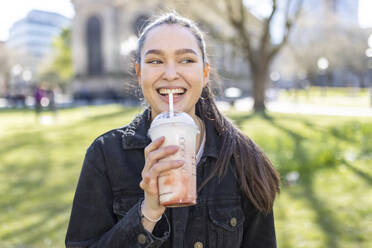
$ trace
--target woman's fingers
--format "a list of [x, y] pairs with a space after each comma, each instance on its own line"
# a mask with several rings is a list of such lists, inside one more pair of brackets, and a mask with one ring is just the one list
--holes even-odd
[[153, 177], [156, 178], [162, 173], [168, 170], [177, 168], [181, 167], [184, 163], [184, 161], [182, 160], [171, 160], [169, 161], [162, 161], [157, 163], [152, 167], [148, 173], [149, 174]]
[[172, 169], [175, 169], [180, 167], [183, 166], [184, 162], [183, 160], [172, 160], [168, 161], [162, 161], [157, 163], [152, 166], [150, 170], [144, 173], [143, 178], [143, 179], [140, 184], [140, 187], [144, 190], [151, 194], [157, 194], [158, 192], [158, 188], [157, 183], [158, 177], [160, 174]]
[[160, 147], [163, 142], [164, 142], [165, 138], [166, 137], [162, 136], [158, 138], [151, 142], [144, 150], [145, 157], [147, 157], [148, 153], [153, 151]]
[[161, 159], [163, 159], [170, 156], [178, 151], [178, 146], [163, 146], [165, 138], [161, 137], [156, 139], [146, 147], [144, 152], [145, 158], [145, 165], [142, 171], [142, 180], [140, 183], [140, 187], [144, 190], [145, 194], [145, 205], [153, 210], [157, 210], [165, 208], [159, 204], [158, 177], [162, 173], [164, 173], [169, 170], [181, 167], [185, 162], [181, 160], [169, 160], [165, 161]]
[[179, 148], [178, 146], [172, 145], [170, 146], [168, 146], [162, 147], [156, 150], [150, 152], [147, 157], [146, 160], [149, 161], [157, 161], [163, 158], [173, 154], [177, 152]]
[[179, 148], [178, 146], [164, 146], [166, 147], [161, 147], [156, 149], [149, 152], [148, 153], [146, 157], [145, 155], [145, 166], [142, 172], [142, 176], [156, 163], [161, 159], [162, 159], [177, 152]]

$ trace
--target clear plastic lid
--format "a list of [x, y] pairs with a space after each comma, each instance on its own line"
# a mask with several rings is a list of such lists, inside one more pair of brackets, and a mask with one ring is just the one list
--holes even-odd
[[151, 129], [160, 125], [164, 124], [173, 123], [177, 123], [188, 124], [198, 130], [198, 126], [195, 123], [191, 116], [184, 112], [176, 112], [174, 113], [174, 117], [171, 118], [169, 112], [163, 112], [158, 115], [155, 118], [152, 122], [150, 128]]

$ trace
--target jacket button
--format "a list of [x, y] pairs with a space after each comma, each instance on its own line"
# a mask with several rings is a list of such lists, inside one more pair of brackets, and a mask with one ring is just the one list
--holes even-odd
[[195, 248], [203, 248], [203, 243], [201, 242], [195, 242], [194, 247]]
[[139, 234], [137, 238], [138, 242], [141, 244], [145, 244], [146, 242], [146, 236], [143, 234]]
[[233, 228], [234, 227], [237, 225], [237, 220], [234, 216], [232, 219], [231, 217], [230, 224]]

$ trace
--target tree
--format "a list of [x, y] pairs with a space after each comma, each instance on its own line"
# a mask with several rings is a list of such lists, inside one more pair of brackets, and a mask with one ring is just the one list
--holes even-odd
[[64, 29], [61, 33], [53, 42], [53, 55], [51, 60], [45, 65], [41, 71], [41, 77], [40, 75], [41, 80], [45, 81], [52, 84], [57, 84], [64, 89], [71, 81], [74, 75], [72, 60], [71, 41], [71, 29]]
[[[268, 15], [260, 17], [256, 17], [253, 10], [249, 4], [250, 0], [199, 0], [192, 3], [187, 2], [187, 6], [179, 7], [181, 13], [186, 13], [195, 17], [205, 23], [210, 34], [215, 38], [230, 42], [242, 52], [245, 59], [248, 63], [252, 78], [252, 83], [254, 103], [254, 110], [260, 112], [265, 110], [265, 95], [270, 67], [274, 59], [288, 41], [292, 29], [299, 15], [302, 6], [303, 0], [270, 0], [270, 11]], [[279, 25], [283, 26], [283, 32], [279, 42], [274, 42], [272, 32], [274, 28], [280, 28]], [[177, 4], [186, 4], [181, 1]], [[281, 23], [276, 20], [283, 19]]]

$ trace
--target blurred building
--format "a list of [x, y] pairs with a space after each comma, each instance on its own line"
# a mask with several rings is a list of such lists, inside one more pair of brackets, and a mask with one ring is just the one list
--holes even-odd
[[358, 25], [358, 12], [359, 0], [308, 0], [304, 2], [304, 8], [308, 10], [315, 18], [315, 16], [326, 19], [331, 14], [342, 17], [341, 20], [344, 25]]
[[10, 67], [10, 58], [5, 42], [0, 41], [0, 97], [2, 97], [6, 95], [7, 91], [9, 77]]
[[151, 9], [157, 8], [155, 4], [146, 4], [149, 8], [141, 8], [137, 2], [131, 1], [122, 1], [106, 0], [102, 1], [84, 0], [72, 0], [75, 10], [75, 16], [73, 20], [72, 31], [72, 43], [74, 67], [76, 75], [72, 90], [75, 98], [106, 98], [110, 99], [127, 95], [127, 89], [123, 83], [130, 81], [130, 76], [129, 69], [131, 65], [131, 54], [136, 48], [136, 43], [138, 31], [144, 22], [151, 13]]
[[328, 0], [326, 1], [327, 9], [337, 15], [344, 17], [342, 19], [342, 21], [346, 24], [357, 25], [358, 23], [358, 12], [359, 0]]
[[[61, 15], [56, 13], [37, 10], [33, 10], [28, 13], [26, 17], [14, 23], [9, 32], [9, 38], [7, 42], [8, 47], [11, 49], [14, 56], [14, 63], [21, 69], [20, 73], [26, 72], [24, 79], [30, 81], [37, 71], [40, 64], [51, 52], [53, 39], [60, 33], [63, 28], [67, 27], [70, 23], [69, 19]], [[21, 76], [20, 80], [22, 80]]]
[[[137, 46], [138, 35], [150, 16], [157, 14], [159, 10], [164, 9], [165, 1], [149, 1], [141, 0], [137, 1], [117, 0], [104, 0], [100, 1], [88, 0], [72, 0], [75, 10], [75, 16], [73, 20], [72, 31], [72, 41], [74, 65], [76, 76], [71, 89], [76, 99], [105, 98], [110, 99], [114, 98], [133, 97], [133, 54]], [[239, 84], [247, 89], [242, 91], [249, 91], [249, 85], [247, 81], [249, 74], [248, 66], [239, 52], [234, 49], [231, 45], [222, 43], [215, 42], [212, 46], [215, 52], [213, 57], [218, 57], [218, 61], [213, 61], [217, 67], [218, 71], [222, 72], [226, 86]], [[240, 81], [245, 81], [241, 85]]]
[[[275, 63], [275, 70], [279, 71], [282, 77], [280, 81], [288, 87], [302, 87], [311, 84], [320, 86], [365, 87], [364, 76], [366, 72], [365, 63], [366, 57], [364, 53], [367, 43], [366, 31], [360, 28], [358, 14], [359, 0], [308, 0], [304, 2], [302, 14], [291, 35], [289, 46], [282, 51]], [[327, 60], [326, 67], [319, 66], [319, 60]]]

